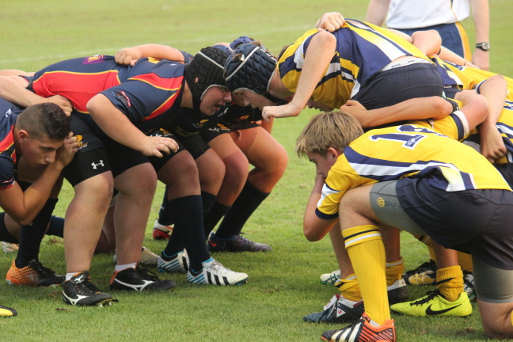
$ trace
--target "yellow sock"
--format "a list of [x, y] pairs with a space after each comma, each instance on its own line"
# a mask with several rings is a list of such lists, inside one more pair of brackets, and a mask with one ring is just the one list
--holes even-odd
[[455, 301], [459, 298], [460, 294], [464, 291], [463, 274], [460, 265], [439, 269], [438, 269], [436, 273], [436, 277], [437, 283], [442, 283], [436, 286], [443, 296], [449, 301]]
[[401, 258], [398, 260], [393, 262], [387, 263], [386, 264], [386, 276], [387, 286], [389, 286], [393, 285], [396, 281], [402, 278], [402, 274], [404, 273], [404, 260], [405, 259]]
[[345, 246], [358, 279], [365, 306], [365, 310], [368, 316], [374, 321], [381, 325], [390, 318], [390, 313], [387, 294], [385, 271], [385, 252], [381, 236], [378, 227], [371, 225], [365, 225], [343, 230], [342, 234], [345, 240]]
[[458, 256], [458, 262], [461, 267], [462, 270], [464, 271], [473, 272], [472, 258], [470, 254], [459, 252], [457, 252]]
[[362, 296], [359, 284], [355, 274], [353, 274], [344, 279], [340, 279], [334, 284], [339, 290], [344, 298], [357, 302], [362, 300]]

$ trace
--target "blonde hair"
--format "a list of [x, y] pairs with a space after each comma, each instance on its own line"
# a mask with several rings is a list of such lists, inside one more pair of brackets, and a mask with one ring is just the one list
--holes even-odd
[[315, 115], [303, 129], [296, 142], [296, 152], [300, 157], [305, 156], [309, 153], [316, 153], [325, 156], [329, 146], [342, 152], [349, 144], [363, 134], [363, 129], [357, 120], [351, 115], [347, 113], [339, 111], [333, 112], [325, 112]]

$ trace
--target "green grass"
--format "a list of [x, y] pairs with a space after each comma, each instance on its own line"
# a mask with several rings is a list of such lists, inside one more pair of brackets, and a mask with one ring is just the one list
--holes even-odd
[[[245, 231], [250, 239], [271, 244], [275, 250], [267, 254], [216, 254], [216, 258], [234, 270], [247, 272], [250, 277], [247, 285], [227, 288], [189, 285], [183, 275], [163, 275], [178, 282], [176, 291], [155, 294], [114, 292], [120, 302], [105, 308], [81, 308], [65, 306], [60, 299], [60, 290], [11, 287], [0, 281], [0, 303], [14, 307], [20, 312], [17, 318], [0, 320], [0, 341], [61, 341], [75, 339], [94, 341], [126, 340], [131, 341], [226, 341], [230, 340], [261, 341], [289, 340], [298, 341], [318, 340], [321, 333], [332, 326], [302, 323], [302, 316], [320, 309], [335, 292], [333, 287], [319, 285], [318, 276], [338, 268], [328, 240], [313, 243], [307, 242], [302, 233], [302, 218], [305, 205], [313, 183], [314, 169], [306, 160], [297, 158], [293, 152], [295, 139], [313, 112], [305, 110], [300, 117], [277, 120], [272, 134], [287, 148], [290, 160], [286, 174], [272, 193], [247, 224]], [[202, 47], [221, 41], [227, 41], [244, 34], [260, 39], [274, 52], [294, 40], [313, 25], [324, 11], [340, 11], [347, 17], [361, 19], [365, 17], [367, 1], [309, 1], [299, 0], [221, 1], [190, 0], [112, 1], [0, 0], [0, 68], [14, 68], [33, 71], [59, 60], [93, 54], [114, 54], [119, 48], [146, 43], [167, 44], [193, 53]], [[399, 341], [486, 341], [477, 310], [470, 318], [414, 318], [395, 316]], [[513, 75], [511, 36], [513, 24], [509, 16], [513, 7], [510, 1], [491, 0], [491, 65], [493, 71]], [[65, 269], [62, 240], [45, 238], [40, 259], [62, 274]], [[408, 270], [427, 259], [426, 249], [408, 235], [403, 233], [402, 251]], [[111, 256], [99, 255], [94, 257], [91, 272], [96, 284], [107, 290], [113, 267]], [[158, 213], [162, 189], [160, 185], [148, 224], [145, 246], [159, 252], [165, 244], [151, 239], [151, 226]], [[55, 213], [62, 216], [73, 193], [71, 187], [65, 186]], [[14, 255], [0, 252], [0, 276], [7, 272]], [[420, 296], [429, 288], [411, 288], [411, 299]], [[473, 38], [472, 22], [464, 22], [469, 34]]]

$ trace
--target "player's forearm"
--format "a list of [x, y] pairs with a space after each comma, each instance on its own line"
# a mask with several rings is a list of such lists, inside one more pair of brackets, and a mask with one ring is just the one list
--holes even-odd
[[116, 141], [135, 150], [141, 151], [143, 140], [147, 137], [137, 128], [133, 124], [126, 115], [119, 110], [110, 102], [108, 98], [101, 94], [95, 96], [88, 102], [87, 107], [89, 113], [104, 133]]
[[480, 94], [484, 96], [488, 103], [488, 115], [482, 124], [486, 125], [495, 126], [499, 119], [505, 102], [508, 91], [506, 79], [501, 75], [494, 75], [482, 83], [479, 88]]
[[36, 104], [46, 102], [48, 101], [44, 98], [35, 94], [28, 90], [23, 86], [9, 77], [0, 77], [0, 97], [1, 97], [10, 102], [22, 107], [27, 107]]
[[139, 51], [143, 57], [152, 57], [172, 60], [179, 61], [183, 62], [183, 55], [180, 50], [174, 48], [166, 45], [154, 44], [147, 44], [141, 45], [136, 47]]
[[361, 123], [363, 128], [373, 127], [400, 121], [415, 120], [419, 120], [431, 118], [436, 119], [441, 119], [452, 113], [452, 105], [441, 97], [435, 97], [417, 98], [408, 100], [392, 106], [371, 110], [368, 111], [365, 117], [365, 122]]
[[321, 31], [312, 38], [305, 56], [305, 60], [295, 94], [289, 105], [293, 106], [297, 111], [297, 115], [306, 105], [318, 83], [322, 78], [324, 73], [328, 67], [335, 51], [336, 43], [336, 38], [332, 34], [325, 31]]
[[33, 221], [34, 219], [41, 210], [47, 201], [56, 182], [58, 180], [63, 168], [63, 166], [56, 163], [52, 163], [47, 166], [43, 172], [34, 183], [31, 184], [23, 193], [23, 205], [17, 209], [6, 211], [15, 221], [22, 225], [26, 225]]
[[488, 0], [470, 0], [476, 35], [476, 43], [485, 42], [489, 42], [489, 5]]
[[370, 23], [375, 25], [382, 26], [387, 16], [389, 9], [390, 4], [390, 0], [371, 0], [369, 3], [367, 12], [366, 17], [366, 21]]
[[321, 198], [322, 188], [324, 184], [324, 179], [321, 174], [317, 174], [314, 186], [306, 207], [303, 224], [303, 231], [306, 238], [310, 241], [316, 241], [320, 240], [330, 231], [337, 219], [327, 221], [319, 219], [316, 214], [316, 210], [319, 199]]

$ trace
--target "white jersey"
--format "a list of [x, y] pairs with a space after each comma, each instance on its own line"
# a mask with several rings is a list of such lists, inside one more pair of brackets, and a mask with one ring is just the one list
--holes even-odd
[[386, 23], [389, 28], [402, 29], [411, 29], [422, 28], [442, 24], [449, 24], [461, 21], [469, 17], [470, 13], [469, 0], [391, 0], [389, 11]]

